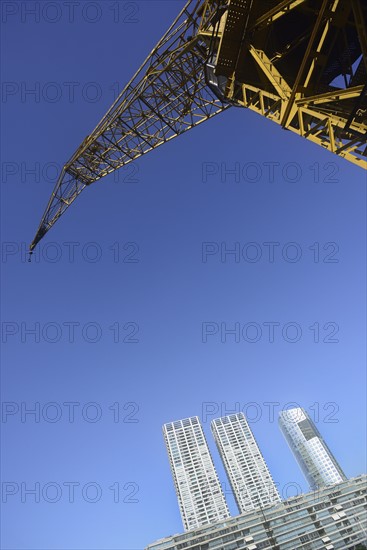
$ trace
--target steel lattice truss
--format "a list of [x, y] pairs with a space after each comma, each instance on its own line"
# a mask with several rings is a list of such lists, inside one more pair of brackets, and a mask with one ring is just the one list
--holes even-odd
[[[361, 0], [292, 0], [260, 2], [243, 0], [233, 0], [229, 5], [228, 13], [218, 50], [217, 73], [227, 76], [225, 98], [254, 111], [361, 167], [367, 169], [367, 4]], [[251, 7], [245, 27], [238, 24], [239, 19], [245, 21], [244, 14], [250, 3]], [[268, 4], [268, 10], [264, 13], [264, 4]]]
[[[233, 105], [246, 107], [362, 167], [367, 169], [367, 33], [366, 29], [367, 7], [361, 0], [189, 0], [171, 26], [93, 132], [88, 136], [62, 170], [31, 246], [31, 251], [86, 186], [154, 149]], [[342, 84], [333, 82], [337, 76], [343, 79]]]
[[[97, 127], [84, 141], [63, 169], [48, 204], [35, 237], [31, 245], [31, 251], [86, 186], [143, 155], [222, 111], [228, 106], [216, 96], [206, 84], [204, 70], [207, 54], [205, 42], [198, 34], [199, 25], [206, 25], [203, 18], [202, 1], [190, 0], [185, 6], [170, 28], [120, 95]], [[220, 0], [212, 2], [212, 9], [206, 11], [205, 18], [210, 19], [218, 6]]]

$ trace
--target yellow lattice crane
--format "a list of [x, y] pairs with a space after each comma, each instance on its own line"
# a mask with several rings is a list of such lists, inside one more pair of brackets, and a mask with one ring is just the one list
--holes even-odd
[[32, 250], [86, 186], [234, 105], [250, 109], [366, 170], [367, 162], [367, 1], [360, 0], [189, 0], [170, 27], [92, 133], [87, 137], [63, 168], [30, 248]]

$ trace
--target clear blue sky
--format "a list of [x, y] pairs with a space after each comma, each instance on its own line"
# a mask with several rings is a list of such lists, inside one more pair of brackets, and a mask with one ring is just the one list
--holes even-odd
[[[162, 423], [194, 415], [200, 415], [221, 480], [229, 487], [210, 433], [210, 419], [233, 410], [243, 410], [257, 421], [250, 424], [281, 493], [294, 482], [305, 492], [308, 488], [276, 424], [269, 416], [267, 402], [273, 402], [275, 413], [292, 401], [306, 408], [313, 418], [319, 408], [318, 427], [349, 477], [365, 471], [365, 282], [366, 174], [360, 169], [246, 110], [230, 110], [136, 162], [135, 172], [121, 171], [117, 183], [112, 175], [86, 190], [40, 244], [41, 261], [25, 262], [21, 251], [32, 239], [53, 186], [54, 165], [63, 165], [114, 100], [114, 91], [125, 84], [172, 21], [183, 2], [153, 1], [136, 3], [80, 2], [72, 15], [70, 3], [45, 3], [3, 2], [2, 27], [3, 130], [2, 138], [3, 338], [2, 397], [5, 409], [2, 419], [3, 461], [2, 548], [10, 550], [41, 549], [141, 549], [158, 538], [183, 531], [161, 431]], [[23, 10], [36, 4], [49, 7], [37, 17]], [[240, 246], [241, 257], [221, 256], [220, 251]], [[240, 339], [222, 332], [238, 323]], [[40, 407], [39, 422], [23, 408]], [[39, 486], [40, 503], [25, 490]], [[224, 170], [237, 167], [241, 170], [239, 181]], [[39, 342], [25, 330], [37, 326], [40, 332]], [[274, 242], [274, 262], [269, 261], [269, 242]], [[277, 323], [271, 343], [268, 323]], [[276, 163], [273, 182], [268, 163]], [[234, 500], [228, 497], [232, 514], [236, 514]], [[69, 413], [74, 401], [74, 422], [70, 422]], [[74, 503], [68, 496], [75, 481]], [[75, 242], [73, 262], [69, 243]], [[37, 95], [25, 93], [33, 87]]]

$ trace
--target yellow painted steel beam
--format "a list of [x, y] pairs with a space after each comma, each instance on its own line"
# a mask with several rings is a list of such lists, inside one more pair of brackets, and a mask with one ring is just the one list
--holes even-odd
[[257, 19], [252, 27], [252, 30], [263, 26], [270, 25], [275, 21], [284, 15], [288, 14], [292, 10], [302, 4], [308, 0], [284, 0], [275, 7], [270, 10], [261, 16]]
[[[324, 14], [329, 4], [329, 0], [323, 0], [322, 4], [320, 8], [316, 22], [314, 27], [308, 44], [302, 61], [298, 72], [295, 79], [288, 103], [286, 107], [284, 115], [282, 121], [282, 125], [286, 126], [289, 117], [291, 113], [298, 89], [310, 58], [312, 51], [324, 17]], [[308, 77], [313, 72], [309, 70]], [[336, 0], [337, 4], [338, 0]]]
[[360, 0], [351, 0], [351, 3], [353, 11], [355, 22], [356, 27], [361, 48], [364, 62], [367, 71], [367, 26], [364, 17], [362, 9]]
[[[362, 168], [367, 169], [367, 161], [363, 156], [363, 150], [357, 149], [366, 146], [366, 139], [362, 132], [365, 131], [365, 126], [354, 124], [351, 128], [361, 134], [352, 139], [345, 141], [340, 137], [347, 120], [341, 117], [330, 115], [326, 115], [314, 109], [296, 105], [295, 110], [295, 114], [290, 120], [285, 128], [340, 156]], [[287, 101], [276, 95], [249, 85], [242, 84], [242, 99], [238, 101], [245, 107], [281, 125], [281, 114]]]
[[271, 61], [266, 55], [264, 51], [256, 49], [250, 44], [249, 50], [252, 56], [280, 96], [283, 100], [287, 100], [289, 98], [291, 91], [290, 87]]
[[359, 97], [364, 87], [363, 85], [353, 87], [342, 90], [337, 90], [330, 92], [313, 96], [304, 97], [296, 100], [295, 103], [299, 106], [307, 105], [311, 103], [314, 104], [319, 104], [353, 98]]

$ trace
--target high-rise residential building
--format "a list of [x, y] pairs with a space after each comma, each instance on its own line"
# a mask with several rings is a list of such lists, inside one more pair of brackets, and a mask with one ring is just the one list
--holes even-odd
[[145, 550], [348, 550], [361, 550], [367, 548], [367, 518], [366, 514], [367, 498], [367, 476], [359, 476], [337, 485], [325, 487], [313, 492], [292, 497], [282, 502], [263, 509], [252, 510], [213, 525], [205, 526], [189, 532], [168, 537], [149, 545]]
[[273, 480], [243, 412], [212, 420], [211, 426], [213, 434], [225, 467], [240, 513], [274, 504], [279, 503], [281, 500]]
[[197, 416], [169, 423], [163, 426], [164, 437], [168, 453], [183, 524], [186, 531], [220, 521], [229, 517], [229, 512], [201, 425]]
[[296, 408], [282, 411], [279, 417], [279, 425], [295, 457], [312, 489], [342, 482], [347, 479], [341, 468], [320, 434], [316, 427], [304, 409], [300, 408]]

